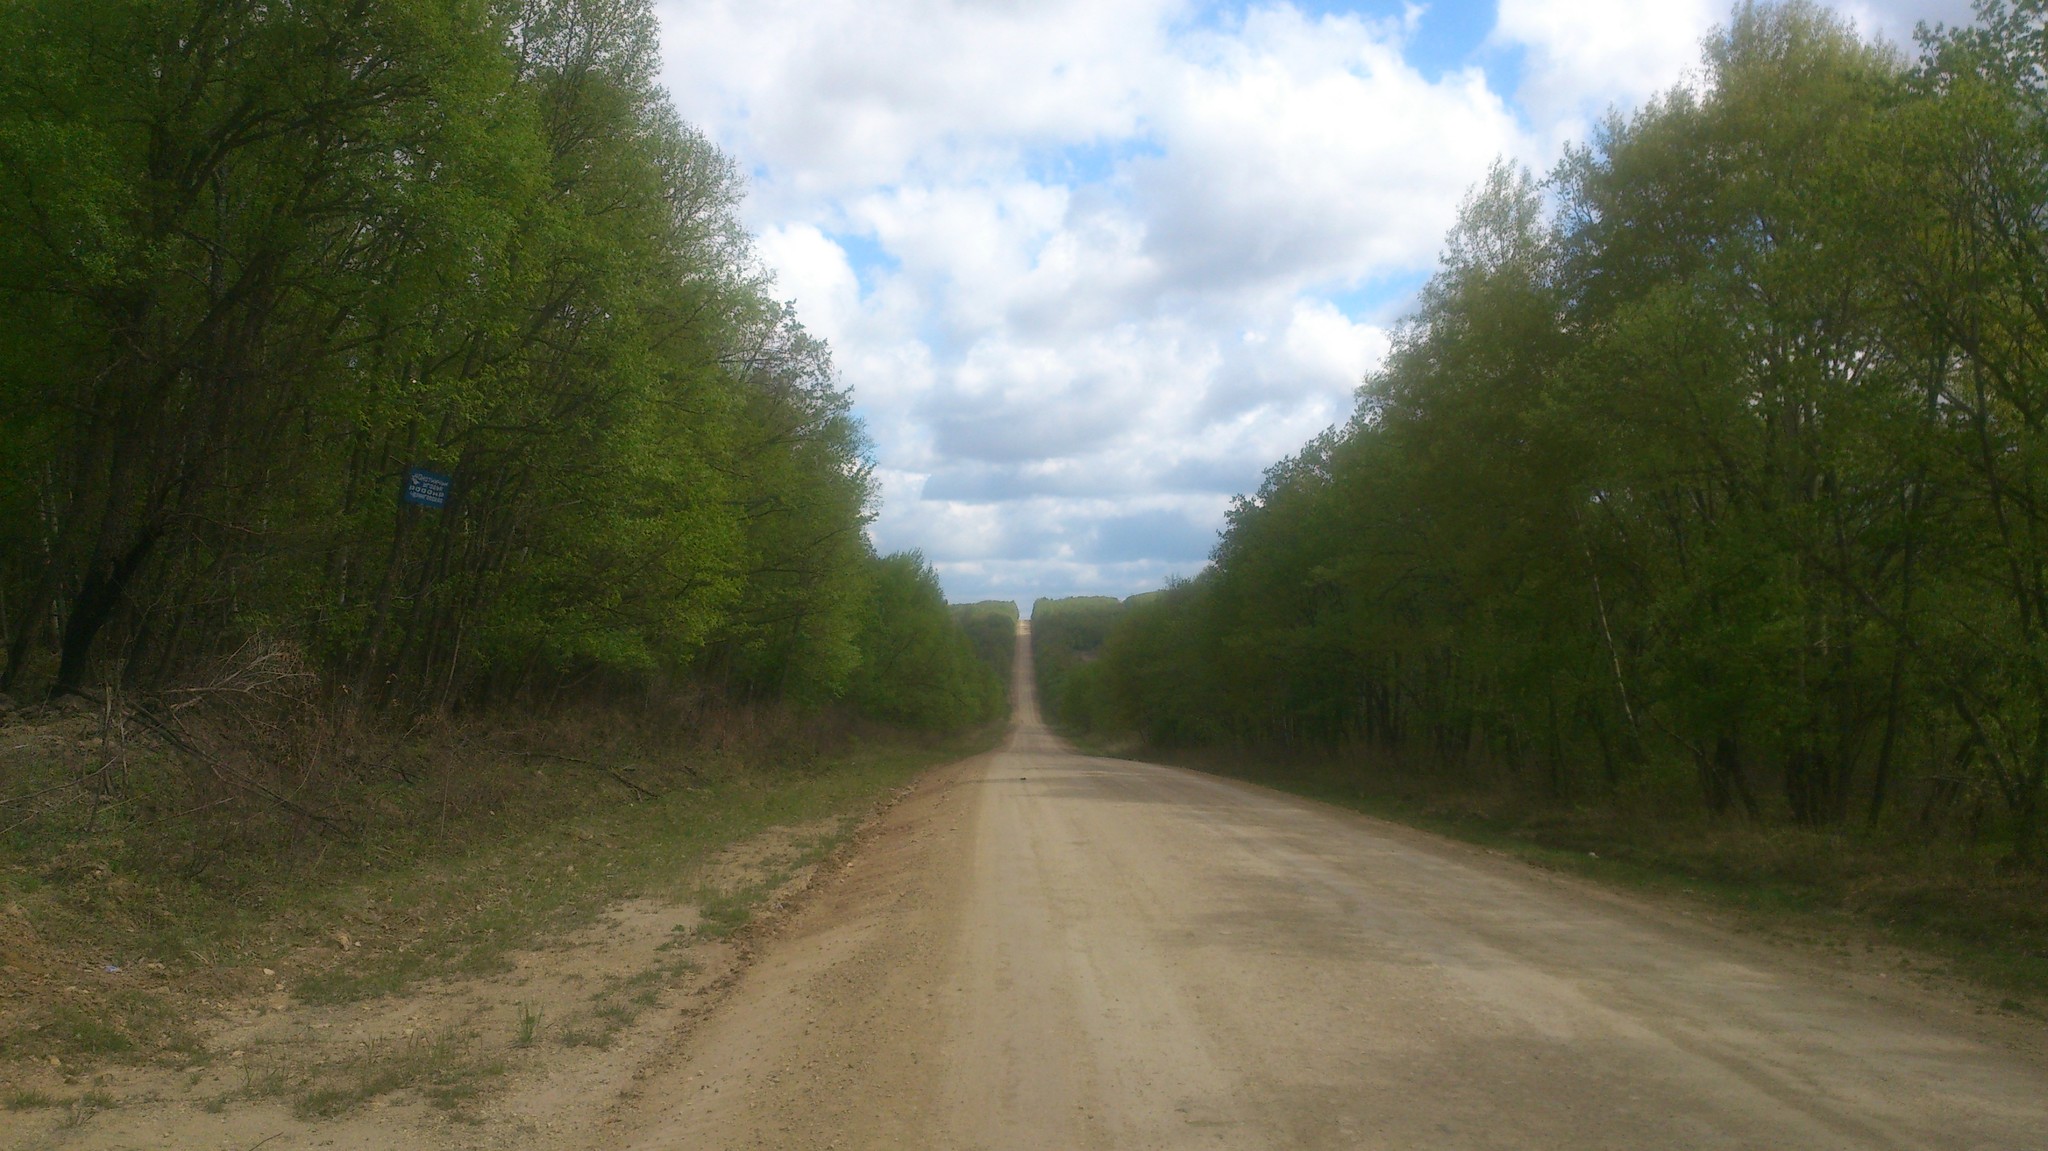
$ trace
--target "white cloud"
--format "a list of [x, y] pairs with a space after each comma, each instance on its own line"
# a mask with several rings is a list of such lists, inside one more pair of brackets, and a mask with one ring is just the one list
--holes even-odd
[[1880, 35], [1910, 50], [1913, 45], [1913, 33], [1917, 24], [1960, 26], [1972, 23], [1974, 15], [1970, 0], [1854, 0], [1834, 5], [1839, 11], [1853, 19], [1866, 35]]
[[1029, 4], [948, 3], [943, 0], [672, 0], [660, 4], [667, 83], [686, 114], [717, 124], [720, 138], [760, 168], [770, 188], [810, 196], [841, 194], [895, 182], [911, 171], [941, 174], [974, 169], [989, 155], [1008, 156], [1031, 144], [1128, 135], [1136, 115], [1130, 92], [1144, 80], [1132, 67], [1153, 56], [1182, 5], [1174, 0], [1037, 0]]
[[[1586, 127], [1612, 107], [1629, 108], [1682, 80], [1699, 63], [1702, 40], [1729, 20], [1735, 5], [1728, 0], [1500, 0], [1493, 42], [1497, 48], [1525, 52], [1518, 102], [1551, 144], [1584, 137]], [[1882, 37], [1910, 50], [1916, 23], [1968, 24], [1973, 16], [1970, 0], [1845, 0], [1828, 5], [1853, 21], [1864, 35]]]
[[1720, 0], [1515, 0], [1500, 0], [1494, 40], [1498, 46], [1521, 48], [1526, 54], [1519, 100], [1532, 122], [1544, 125], [1553, 140], [1582, 137], [1586, 127], [1612, 106], [1630, 107], [1673, 84], [1698, 62], [1702, 39], [1727, 17], [1731, 7]]
[[1339, 378], [1361, 363], [1378, 363], [1388, 349], [1387, 333], [1370, 325], [1355, 323], [1326, 301], [1299, 301], [1295, 305], [1282, 345], [1282, 352], [1296, 378]]
[[761, 254], [810, 326], [831, 341], [882, 457], [885, 506], [873, 530], [881, 547], [923, 546], [952, 581], [1010, 579], [1027, 570], [1092, 589], [1118, 578], [1157, 580], [1168, 562], [1197, 566], [1231, 493], [1256, 482], [1260, 469], [1348, 411], [1351, 390], [1385, 350], [1384, 332], [1347, 316], [1317, 292], [1428, 266], [1461, 193], [1498, 153], [1527, 151], [1513, 116], [1475, 70], [1430, 83], [1400, 57], [1415, 22], [1308, 16], [1279, 5], [1198, 27], [1190, 7], [1153, 0], [1078, 5], [673, 3], [663, 10], [669, 82], [681, 108], [756, 171]]
[[804, 303], [799, 316], [809, 331], [841, 347], [851, 343], [861, 307], [859, 283], [844, 250], [813, 225], [802, 222], [770, 226], [757, 236], [757, 255], [775, 272], [779, 289]]
[[1447, 208], [1496, 155], [1523, 150], [1512, 115], [1474, 70], [1431, 83], [1404, 61], [1392, 28], [1353, 18], [1310, 19], [1290, 8], [1256, 9], [1233, 34], [1198, 37], [1152, 114], [1164, 152], [1134, 164], [1134, 178], [1151, 227], [1147, 245], [1159, 261], [1187, 280], [1273, 282], [1295, 289], [1312, 280], [1352, 280], [1375, 271], [1427, 262], [1450, 219]]
[[[1396, 17], [1309, 15], [1283, 2], [1221, 8], [1211, 0], [861, 0], [669, 0], [660, 4], [667, 82], [679, 108], [755, 173], [751, 212], [762, 257], [809, 326], [829, 340], [878, 450], [885, 504], [872, 532], [882, 548], [923, 547], [957, 596], [1130, 592], [1193, 570], [1232, 493], [1255, 485], [1263, 468], [1348, 412], [1352, 389], [1386, 351], [1384, 301], [1354, 302], [1377, 285], [1412, 283], [1432, 265], [1462, 194], [1503, 153], [1541, 168], [1611, 104], [1629, 105], [1678, 81], [1698, 60], [1700, 39], [1729, 12], [1721, 0], [1499, 0], [1497, 25], [1472, 65], [1430, 77], [1403, 57], [1427, 17], [1414, 3]], [[1858, 0], [1863, 23], [1895, 35], [1916, 17], [1952, 18], [1956, 0]]]

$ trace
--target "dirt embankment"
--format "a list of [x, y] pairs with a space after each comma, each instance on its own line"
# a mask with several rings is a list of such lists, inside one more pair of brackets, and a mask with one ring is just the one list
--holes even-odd
[[207, 746], [171, 747], [112, 704], [97, 711], [74, 704], [0, 715], [0, 1050], [0, 1148], [299, 1145], [434, 1146], [500, 1137], [522, 1146], [549, 1125], [585, 1132], [655, 1050], [665, 1050], [730, 984], [762, 932], [850, 834], [927, 767], [988, 743], [986, 732], [949, 744], [866, 730], [819, 751], [805, 728], [728, 732], [716, 747], [610, 713], [529, 719], [526, 729], [482, 722], [414, 737], [355, 741], [361, 820], [342, 833], [286, 837], [260, 789], [194, 808], [187, 784], [214, 780]]
[[[394, 994], [329, 1005], [298, 1000], [283, 981], [238, 994], [220, 987], [187, 995], [191, 1056], [160, 1052], [149, 1060], [15, 1060], [0, 1084], [0, 1148], [124, 1148], [601, 1146], [648, 1066], [667, 1063], [707, 1012], [724, 998], [761, 943], [807, 895], [821, 867], [830, 869], [861, 832], [839, 817], [770, 829], [715, 855], [699, 870], [697, 901], [641, 898], [614, 905], [595, 923], [539, 948], [511, 952], [488, 972], [431, 979]], [[82, 1002], [103, 997], [125, 972], [104, 972], [94, 988], [69, 988]]]

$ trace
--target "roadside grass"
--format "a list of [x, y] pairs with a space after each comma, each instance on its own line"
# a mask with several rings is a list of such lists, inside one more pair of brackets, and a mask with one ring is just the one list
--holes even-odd
[[96, 1089], [85, 1092], [70, 1102], [67, 1111], [60, 1124], [61, 1127], [70, 1128], [81, 1126], [96, 1114], [114, 1108], [118, 1102], [110, 1093]]
[[611, 978], [590, 997], [590, 1007], [576, 1022], [562, 1030], [558, 1040], [563, 1046], [607, 1048], [646, 1011], [657, 1005], [664, 986], [697, 969], [694, 961], [684, 957], [665, 962], [629, 975]]
[[69, 985], [59, 990], [59, 997], [23, 1011], [9, 1028], [0, 1031], [0, 1060], [27, 1058], [45, 1061], [55, 1055], [73, 1070], [103, 1060], [153, 1060], [180, 1067], [203, 1066], [213, 1058], [191, 1027], [191, 1019], [179, 1011], [174, 996], [159, 988], [120, 987], [102, 990]]
[[281, 1055], [252, 1052], [242, 1061], [240, 1085], [202, 1100], [198, 1106], [207, 1113], [221, 1113], [234, 1103], [265, 1099], [285, 1099], [296, 1117], [305, 1120], [329, 1119], [388, 1095], [410, 1090], [423, 1101], [443, 1110], [454, 1110], [483, 1094], [494, 1080], [511, 1070], [509, 1054], [495, 1050], [477, 1033], [450, 1029], [431, 1036], [411, 1036], [363, 1043], [342, 1057], [304, 1065]]
[[519, 1004], [513, 1046], [517, 1048], [529, 1048], [536, 1042], [543, 1018], [543, 1012], [522, 1002]]
[[[338, 1003], [400, 993], [426, 979], [507, 970], [509, 955], [593, 923], [611, 904], [640, 896], [687, 902], [702, 894], [701, 865], [718, 850], [774, 826], [851, 816], [927, 767], [993, 746], [994, 727], [943, 740], [872, 728], [793, 734], [766, 721], [719, 744], [665, 742], [669, 730], [633, 731], [600, 718], [536, 723], [514, 741], [485, 730], [395, 740], [358, 756], [363, 784], [328, 802], [351, 813], [347, 833], [312, 825], [256, 827], [257, 819], [207, 825], [207, 813], [141, 817], [165, 805], [150, 793], [182, 769], [164, 750], [108, 740], [103, 722], [77, 715], [6, 727], [0, 773], [23, 796], [125, 756], [115, 809], [78, 799], [41, 820], [17, 818], [0, 835], [0, 957], [37, 989], [0, 1030], [0, 1060], [61, 1058], [68, 1077], [98, 1061], [148, 1061], [189, 1068], [213, 1059], [189, 1024], [208, 1000], [285, 991], [305, 1003]], [[371, 1074], [322, 1085], [312, 1107], [337, 1107], [410, 1073]], [[726, 893], [711, 918], [723, 929], [737, 928], [766, 891]], [[401, 1054], [384, 1054], [387, 1068], [412, 1066]]]
[[104, 1015], [96, 1010], [67, 1003], [53, 1008], [44, 1027], [49, 1039], [65, 1045], [71, 1053], [93, 1056], [117, 1055], [131, 1051], [134, 1045], [127, 1032], [116, 1026]]
[[779, 866], [749, 883], [728, 889], [715, 884], [701, 884], [691, 898], [699, 911], [699, 921], [693, 933], [699, 938], [716, 939], [728, 938], [750, 922], [760, 902], [781, 888], [799, 870], [823, 859], [851, 833], [851, 827], [842, 822], [836, 830], [792, 845], [796, 850], [792, 857], [779, 861]]
[[[509, 969], [508, 954], [591, 924], [613, 902], [649, 896], [681, 902], [707, 901], [700, 912], [714, 935], [728, 934], [746, 922], [754, 906], [788, 874], [737, 892], [709, 892], [696, 878], [702, 863], [716, 851], [772, 827], [847, 815], [930, 766], [973, 752], [975, 744], [957, 743], [934, 747], [866, 746], [794, 773], [739, 772], [651, 799], [608, 805], [445, 861], [375, 877], [344, 892], [314, 893], [299, 912], [301, 938], [318, 935], [319, 923], [355, 923], [365, 938], [390, 941], [347, 962], [313, 967], [290, 981], [292, 992], [305, 1002], [336, 1003], [399, 992], [422, 979], [448, 975], [498, 973]], [[397, 927], [380, 936], [373, 922]]]
[[[1902, 976], [1962, 979], [1980, 990], [1976, 997], [1987, 1010], [2048, 1018], [2048, 876], [2001, 871], [1990, 856], [1857, 827], [1824, 831], [1702, 819], [1630, 818], [1611, 809], [1530, 804], [1527, 798], [1477, 785], [1460, 786], [1325, 761], [1292, 762], [1251, 752], [1164, 753], [1148, 748], [1143, 756], [1284, 791], [1506, 853], [1534, 864], [1618, 886], [1694, 900], [1736, 914], [1743, 924], [1840, 951], [1875, 938], [1932, 959], [1932, 963], [1900, 958]], [[1132, 747], [1095, 745], [1095, 753], [1138, 757]]]
[[296, 1088], [292, 1104], [293, 1114], [302, 1119], [327, 1119], [386, 1095], [410, 1089], [436, 1108], [451, 1111], [478, 1097], [490, 1082], [511, 1069], [507, 1059], [486, 1049], [475, 1034], [449, 1031], [433, 1037], [415, 1037], [367, 1045], [353, 1057], [321, 1067]]
[[706, 888], [697, 896], [700, 919], [694, 934], [701, 938], [720, 939], [729, 937], [747, 924], [752, 918], [753, 908], [768, 888], [765, 883], [729, 892]]

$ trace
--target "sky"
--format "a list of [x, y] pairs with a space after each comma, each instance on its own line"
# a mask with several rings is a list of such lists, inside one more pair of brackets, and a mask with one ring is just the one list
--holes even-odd
[[[882, 501], [870, 534], [881, 551], [922, 550], [954, 601], [1139, 592], [1201, 570], [1233, 495], [1255, 491], [1265, 468], [1342, 418], [1429, 274], [1462, 198], [1497, 157], [1545, 171], [1610, 108], [1629, 109], [1697, 68], [1700, 41], [1731, 11], [1721, 0], [1313, 0], [1249, 4], [1202, 0], [659, 0], [665, 82], [680, 113], [736, 158], [753, 182], [744, 213], [778, 294], [826, 341], [870, 435]], [[1908, 44], [1916, 21], [1967, 22], [1968, 0], [1838, 0], [1863, 31]]]

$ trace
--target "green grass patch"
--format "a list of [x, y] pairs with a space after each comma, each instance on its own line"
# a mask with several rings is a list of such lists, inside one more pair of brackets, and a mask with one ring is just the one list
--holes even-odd
[[80, 1127], [94, 1116], [116, 1106], [117, 1101], [110, 1093], [95, 1089], [87, 1091], [69, 1103], [67, 1112], [62, 1121], [62, 1126], [68, 1128]]
[[414, 1038], [368, 1045], [357, 1056], [320, 1069], [297, 1091], [292, 1110], [301, 1119], [329, 1119], [385, 1095], [410, 1089], [437, 1108], [452, 1109], [478, 1096], [489, 1082], [504, 1074], [510, 1067], [504, 1058], [483, 1050], [474, 1037], [449, 1032], [430, 1039]]
[[574, 1025], [563, 1029], [559, 1039], [563, 1046], [607, 1048], [647, 1010], [657, 1006], [664, 986], [681, 976], [696, 970], [696, 964], [688, 958], [680, 958], [624, 976], [610, 978], [591, 998], [589, 1012]]
[[764, 882], [729, 891], [721, 891], [710, 888], [700, 888], [696, 898], [700, 918], [694, 933], [700, 938], [715, 939], [728, 938], [751, 922], [754, 906], [777, 885], [771, 882]]
[[106, 1055], [127, 1052], [133, 1048], [133, 1041], [108, 1019], [89, 1009], [66, 1005], [53, 1011], [47, 1029], [51, 1038], [63, 1043], [72, 1051], [90, 1055]]
[[531, 1047], [536, 1041], [542, 1019], [542, 1011], [523, 1003], [518, 1006], [513, 1043], [515, 1047], [524, 1048]]

